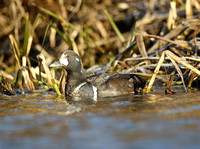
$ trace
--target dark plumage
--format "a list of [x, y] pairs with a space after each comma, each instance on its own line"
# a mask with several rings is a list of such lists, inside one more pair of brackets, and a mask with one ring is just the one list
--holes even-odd
[[65, 90], [66, 96], [77, 97], [86, 97], [89, 99], [97, 100], [98, 97], [104, 97], [121, 96], [133, 93], [137, 93], [142, 89], [145, 87], [146, 81], [143, 79], [133, 74], [116, 74], [112, 75], [110, 74], [94, 75], [87, 78], [84, 74], [83, 72], [81, 59], [80, 58], [76, 53], [71, 50], [64, 50], [59, 57], [55, 62], [50, 65], [50, 67], [57, 67], [61, 66], [61, 67], [65, 68], [68, 73], [67, 75], [66, 84]]

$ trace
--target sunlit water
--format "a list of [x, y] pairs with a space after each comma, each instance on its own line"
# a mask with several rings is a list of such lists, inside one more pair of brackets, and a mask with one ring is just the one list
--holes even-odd
[[64, 100], [57, 100], [56, 95], [52, 93], [40, 94], [30, 94], [23, 96], [0, 97], [0, 149], [37, 149], [41, 148], [56, 149], [54, 148], [60, 149], [64, 148], [69, 149], [73, 148], [77, 149], [81, 148], [82, 149], [130, 149], [134, 148], [139, 149], [155, 149], [159, 148], [166, 149], [178, 148], [183, 149], [183, 148], [200, 149], [200, 91], [186, 93], [181, 89], [175, 88], [176, 94], [174, 95], [164, 95], [164, 89], [156, 89], [151, 94], [147, 95], [130, 96], [128, 97], [100, 99], [98, 102], [83, 102], [69, 103]]

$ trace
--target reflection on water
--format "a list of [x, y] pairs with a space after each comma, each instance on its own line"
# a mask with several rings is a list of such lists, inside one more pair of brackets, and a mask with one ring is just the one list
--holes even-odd
[[184, 93], [182, 89], [176, 89], [177, 93], [174, 95], [164, 95], [163, 89], [158, 89], [148, 95], [140, 96], [142, 95], [113, 98], [99, 99], [99, 102], [74, 102], [70, 104], [65, 100], [57, 100], [55, 95], [50, 93], [44, 95], [36, 94], [32, 94], [25, 96], [0, 97], [0, 148], [4, 149], [15, 148], [25, 149], [30, 148], [69, 148], [112, 148], [116, 149], [127, 148], [146, 148], [150, 149], [161, 148], [200, 148], [200, 92]]

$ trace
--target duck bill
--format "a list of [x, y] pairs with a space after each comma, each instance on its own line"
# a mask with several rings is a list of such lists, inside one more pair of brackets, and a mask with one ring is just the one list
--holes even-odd
[[59, 61], [55, 61], [54, 63], [50, 64], [49, 68], [50, 67], [62, 67], [62, 66]]

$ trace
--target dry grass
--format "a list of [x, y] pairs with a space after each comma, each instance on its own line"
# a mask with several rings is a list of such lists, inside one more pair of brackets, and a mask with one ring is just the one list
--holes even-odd
[[[150, 91], [156, 77], [162, 80], [162, 82], [168, 82], [167, 88], [170, 90], [170, 83], [175, 84], [176, 77], [178, 74], [184, 84], [185, 76], [193, 75], [189, 80], [189, 86], [192, 86], [192, 82], [197, 79], [200, 74], [198, 70], [199, 65], [199, 49], [200, 43], [198, 38], [200, 34], [200, 2], [196, 0], [177, 1], [157, 0], [145, 2], [137, 0], [120, 2], [116, 0], [90, 1], [90, 0], [67, 1], [61, 0], [59, 2], [53, 0], [49, 1], [29, 0], [31, 1], [13, 0], [7, 1], [3, 0], [1, 4], [0, 27], [2, 30], [0, 33], [1, 44], [0, 42], [0, 66], [1, 72], [0, 74], [2, 87], [1, 92], [7, 94], [12, 92], [11, 83], [15, 89], [19, 87], [22, 91], [31, 90], [42, 88], [54, 88], [59, 96], [61, 94], [57, 86], [59, 85], [61, 90], [63, 90], [63, 85], [54, 79], [55, 74], [51, 73], [48, 67], [54, 57], [61, 51], [67, 49], [71, 49], [78, 53], [83, 61], [85, 68], [89, 68], [94, 65], [97, 65], [98, 69], [89, 69], [94, 73], [102, 72], [119, 73], [136, 73], [141, 76], [148, 79], [152, 76], [146, 92]], [[163, 75], [171, 75], [169, 82]], [[176, 68], [177, 73], [173, 73]], [[61, 77], [61, 81], [65, 77]]]

